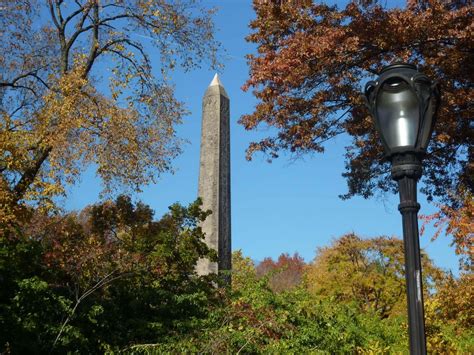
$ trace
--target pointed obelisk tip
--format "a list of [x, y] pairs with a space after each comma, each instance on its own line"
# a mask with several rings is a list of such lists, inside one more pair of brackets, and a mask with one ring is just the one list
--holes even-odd
[[214, 86], [218, 85], [219, 86], [223, 86], [221, 82], [217, 73], [216, 73], [213, 78], [213, 79], [210, 84], [209, 86]]
[[227, 98], [228, 98], [228, 96], [224, 87], [221, 82], [217, 73], [216, 72], [213, 79], [209, 85], [206, 91], [206, 95], [212, 95], [219, 94]]

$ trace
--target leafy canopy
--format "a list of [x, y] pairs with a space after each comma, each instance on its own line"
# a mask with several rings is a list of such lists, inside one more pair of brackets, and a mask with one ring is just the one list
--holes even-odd
[[35, 215], [30, 224], [14, 237], [0, 235], [0, 350], [15, 353], [64, 353], [68, 352], [95, 353], [122, 349], [133, 343], [147, 343], [186, 333], [206, 316], [206, 309], [217, 300], [216, 278], [211, 276], [199, 277], [195, 271], [196, 260], [205, 257], [215, 260], [216, 254], [205, 245], [203, 232], [198, 226], [210, 213], [201, 210], [199, 200], [186, 207], [176, 204], [170, 207], [170, 211], [159, 220], [153, 220], [153, 210], [141, 203], [134, 204], [129, 197], [121, 196], [117, 200], [91, 206], [77, 214], [50, 217], [42, 214]]
[[309, 0], [297, 1], [264, 1], [254, 0], [255, 19], [250, 24], [252, 32], [246, 39], [258, 46], [257, 54], [249, 54], [250, 76], [243, 88], [252, 91], [259, 102], [253, 113], [242, 116], [240, 122], [247, 130], [254, 130], [261, 126], [273, 128], [270, 135], [250, 145], [247, 152], [249, 160], [256, 151], [264, 152], [274, 159], [282, 149], [298, 155], [311, 152], [323, 152], [327, 141], [341, 134], [349, 135], [351, 142], [346, 148], [346, 176], [348, 187], [346, 198], [356, 195], [370, 196], [376, 191], [394, 190], [395, 186], [390, 178], [388, 163], [381, 164], [383, 153], [371, 118], [365, 106], [361, 93], [364, 82], [374, 78], [383, 66], [395, 61], [407, 61], [418, 65], [423, 72], [442, 85], [442, 103], [424, 168], [424, 190], [430, 198], [437, 196], [453, 203], [447, 191], [457, 193], [462, 185], [473, 191], [473, 138], [470, 119], [473, 115], [473, 107], [471, 102], [473, 73], [472, 8], [469, 1], [409, 0], [405, 8], [385, 8], [377, 1], [351, 1], [343, 8]]
[[20, 218], [22, 205], [29, 202], [46, 209], [53, 208], [53, 197], [65, 193], [65, 185], [74, 183], [85, 168], [91, 165], [97, 168], [97, 174], [102, 178], [106, 192], [123, 187], [139, 190], [142, 185], [155, 181], [158, 175], [171, 169], [171, 159], [180, 152], [180, 142], [174, 130], [185, 112], [183, 105], [175, 99], [173, 87], [169, 80], [169, 70], [179, 64], [186, 69], [193, 68], [206, 58], [215, 64], [217, 44], [213, 36], [212, 10], [201, 8], [197, 0], [163, 1], [140, 0], [136, 1], [122, 0], [107, 1], [91, 0], [74, 1], [70, 0], [20, 1], [1, 0], [0, 35], [0, 149], [0, 221], [7, 222]]
[[[307, 267], [306, 274], [307, 287], [314, 296], [321, 299], [330, 297], [340, 302], [347, 303], [355, 303], [363, 312], [374, 312], [383, 318], [404, 315], [406, 311], [406, 302], [404, 250], [403, 241], [393, 237], [380, 237], [368, 239], [363, 239], [353, 234], [347, 234], [334, 241], [331, 246], [319, 248], [313, 262]], [[442, 274], [440, 270], [436, 268], [426, 254], [422, 252], [423, 283], [426, 299], [435, 282]]]

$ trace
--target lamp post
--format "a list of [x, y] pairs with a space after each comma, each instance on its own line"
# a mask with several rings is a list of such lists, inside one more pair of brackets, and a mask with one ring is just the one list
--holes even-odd
[[427, 76], [417, 71], [416, 67], [410, 64], [398, 63], [383, 68], [378, 79], [367, 83], [365, 89], [365, 94], [370, 112], [375, 119], [375, 123], [385, 149], [386, 156], [392, 163], [391, 177], [398, 183], [400, 198], [399, 210], [402, 216], [405, 259], [405, 270], [408, 308], [410, 348], [410, 354], [426, 354], [426, 339], [425, 339], [422, 278], [417, 215], [420, 207], [417, 201], [417, 182], [422, 174], [422, 167], [421, 163], [431, 135], [439, 99], [439, 93], [437, 84], [433, 84]]

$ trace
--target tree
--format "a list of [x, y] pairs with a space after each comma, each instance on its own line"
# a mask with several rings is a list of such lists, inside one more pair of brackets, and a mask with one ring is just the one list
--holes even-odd
[[0, 237], [0, 325], [3, 331], [0, 335], [0, 352], [8, 349], [13, 353], [49, 352], [56, 353], [74, 352], [91, 353], [117, 350], [138, 342], [160, 341], [185, 333], [205, 316], [208, 305], [215, 303], [217, 289], [212, 285], [219, 280], [214, 276], [199, 277], [194, 270], [198, 259], [204, 257], [214, 260], [217, 256], [205, 244], [202, 229], [198, 226], [210, 213], [199, 209], [202, 203], [198, 200], [186, 207], [176, 204], [170, 207], [170, 212], [157, 221], [153, 220], [153, 210], [141, 203], [134, 204], [129, 197], [121, 196], [115, 200], [88, 207], [79, 214], [74, 213], [58, 216], [36, 215], [17, 238]]
[[273, 128], [272, 135], [250, 145], [247, 151], [249, 160], [257, 150], [268, 154], [270, 158], [276, 158], [280, 150], [287, 150], [297, 155], [309, 152], [323, 152], [327, 141], [346, 133], [353, 141], [346, 148], [346, 170], [344, 174], [349, 186], [345, 199], [358, 194], [369, 198], [374, 192], [394, 190], [395, 184], [390, 180], [389, 163], [381, 164], [383, 150], [361, 94], [364, 83], [375, 76], [383, 66], [394, 61], [408, 61], [418, 65], [430, 77], [441, 82], [442, 99], [431, 145], [424, 166], [424, 191], [429, 199], [439, 197], [456, 209], [456, 202], [449, 198], [447, 191], [457, 192], [463, 187], [473, 192], [473, 138], [470, 119], [473, 115], [473, 106], [469, 99], [472, 95], [472, 77], [474, 70], [472, 31], [472, 8], [469, 1], [409, 0], [405, 8], [384, 8], [376, 1], [351, 1], [343, 9], [311, 1], [262, 1], [254, 0], [255, 19], [249, 24], [253, 32], [246, 40], [258, 45], [258, 53], [249, 55], [250, 77], [244, 85], [244, 90], [253, 89], [253, 93], [259, 101], [254, 112], [241, 118], [240, 123], [249, 131], [263, 125]]
[[[1, 0], [1, 9], [0, 80], [0, 221], [12, 222], [19, 217], [26, 203], [32, 203], [46, 209], [52, 209], [54, 196], [65, 193], [65, 185], [73, 183], [87, 166], [94, 165], [103, 181], [106, 193], [125, 186], [139, 191], [141, 185], [156, 181], [158, 174], [171, 170], [171, 159], [180, 152], [180, 140], [176, 137], [174, 128], [185, 112], [182, 104], [175, 99], [172, 86], [168, 78], [170, 70], [178, 64], [188, 69], [198, 65], [207, 56], [214, 65], [217, 44], [213, 36], [212, 10], [200, 9], [196, 0], [164, 1], [141, 0], [137, 1], [121, 0], [110, 1], [88, 0], [75, 1], [55, 0], [41, 1], [31, 0], [17, 1]], [[153, 48], [157, 50], [156, 57], [151, 54]]]
[[231, 287], [234, 292], [237, 292], [242, 289], [247, 285], [257, 282], [257, 276], [254, 263], [251, 258], [243, 256], [242, 250], [237, 250], [232, 253], [232, 277], [231, 279], [232, 287]]
[[232, 289], [230, 293], [224, 293], [220, 303], [215, 303], [210, 307], [207, 319], [195, 326], [194, 330], [183, 336], [176, 337], [168, 342], [157, 342], [132, 346], [130, 352], [142, 354], [159, 353], [316, 353], [356, 353], [407, 352], [407, 340], [404, 336], [404, 330], [400, 323], [383, 320], [376, 316], [362, 313], [352, 305], [336, 303], [329, 299], [316, 301], [304, 287], [291, 288], [285, 292], [273, 292], [270, 287], [268, 277], [257, 278], [251, 259], [243, 256], [241, 251], [233, 252], [233, 262]]
[[306, 265], [303, 258], [296, 252], [292, 257], [287, 253], [282, 253], [275, 262], [272, 258], [267, 257], [256, 266], [256, 274], [260, 277], [268, 275], [270, 288], [275, 292], [279, 292], [291, 289], [301, 284], [303, 277], [304, 269]]
[[462, 273], [457, 279], [452, 274], [448, 274], [437, 282], [436, 288], [436, 292], [427, 300], [425, 308], [425, 315], [427, 326], [428, 344], [428, 350], [433, 353], [472, 353], [474, 349], [474, 318], [472, 312], [474, 306], [473, 277], [472, 273]]
[[[311, 293], [320, 298], [333, 297], [337, 302], [356, 303], [362, 311], [374, 312], [383, 318], [406, 314], [406, 308], [404, 258], [403, 241], [397, 238], [381, 237], [370, 239], [363, 239], [353, 234], [348, 234], [334, 241], [332, 245], [328, 247], [319, 248], [313, 263], [308, 266], [306, 275], [308, 287]], [[422, 254], [422, 260], [425, 294], [428, 295], [441, 273], [432, 263], [426, 254]]]

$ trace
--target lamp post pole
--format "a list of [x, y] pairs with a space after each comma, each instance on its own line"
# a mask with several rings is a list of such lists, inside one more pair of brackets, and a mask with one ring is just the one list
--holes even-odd
[[405, 272], [409, 327], [410, 352], [414, 355], [422, 355], [426, 354], [426, 345], [423, 302], [423, 294], [421, 261], [418, 228], [418, 213], [420, 206], [417, 200], [417, 182], [422, 172], [421, 161], [415, 154], [395, 155], [392, 159], [392, 178], [398, 183], [400, 200], [398, 208], [402, 216], [404, 248], [405, 256]]
[[400, 199], [399, 210], [402, 216], [405, 259], [405, 270], [409, 328], [410, 350], [411, 355], [426, 355], [426, 343], [424, 317], [422, 277], [417, 215], [420, 208], [417, 198], [417, 183], [422, 174], [422, 168], [421, 161], [426, 151], [433, 127], [439, 100], [438, 86], [414, 66], [406, 63], [396, 63], [383, 68], [378, 79], [367, 83], [365, 90], [368, 108], [375, 119], [375, 123], [385, 149], [386, 156], [392, 163], [392, 178], [398, 183]]

